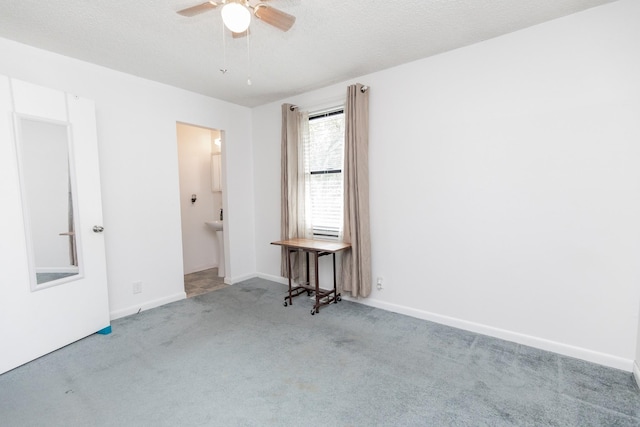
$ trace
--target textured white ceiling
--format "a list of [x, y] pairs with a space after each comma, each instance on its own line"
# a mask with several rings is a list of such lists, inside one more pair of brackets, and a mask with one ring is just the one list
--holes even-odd
[[[297, 17], [296, 23], [289, 32], [284, 33], [260, 21], [252, 21], [249, 52], [246, 39], [227, 38], [223, 49], [221, 20], [218, 9], [188, 19], [174, 12], [205, 0], [0, 0], [0, 36], [37, 47], [245, 106], [255, 106], [474, 43], [606, 3], [615, 0], [401, 0], [271, 0], [269, 4]], [[226, 55], [227, 74], [220, 73]], [[253, 85], [246, 85], [249, 74]]]

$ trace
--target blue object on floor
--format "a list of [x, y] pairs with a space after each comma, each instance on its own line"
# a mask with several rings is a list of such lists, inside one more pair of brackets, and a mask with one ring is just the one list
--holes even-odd
[[112, 329], [110, 325], [96, 332], [98, 334], [106, 335], [111, 333], [112, 331]]

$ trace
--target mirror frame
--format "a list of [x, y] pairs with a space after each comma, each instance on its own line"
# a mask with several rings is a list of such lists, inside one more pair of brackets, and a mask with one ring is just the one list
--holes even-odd
[[[79, 216], [77, 197], [77, 181], [75, 169], [74, 143], [72, 129], [73, 124], [68, 121], [62, 121], [26, 114], [14, 113], [14, 139], [20, 183], [20, 190], [27, 255], [31, 292], [39, 291], [71, 282], [84, 278], [84, 268], [81, 233], [77, 225]], [[32, 234], [30, 210], [27, 197], [23, 159], [24, 155], [21, 142], [23, 134], [22, 120], [30, 120], [55, 125], [65, 126], [67, 133], [67, 153], [69, 165], [69, 177], [72, 195], [72, 204], [74, 223], [74, 233], [78, 267], [78, 273], [39, 284], [37, 282], [34, 244]]]

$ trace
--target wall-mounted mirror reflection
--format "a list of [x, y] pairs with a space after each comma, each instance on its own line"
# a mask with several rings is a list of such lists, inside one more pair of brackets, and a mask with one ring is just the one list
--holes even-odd
[[74, 210], [74, 197], [69, 150], [68, 125], [42, 121], [21, 117], [18, 122], [20, 131], [18, 141], [22, 179], [22, 190], [27, 230], [26, 234], [29, 242], [31, 263], [32, 291], [70, 280], [79, 273], [79, 268]]

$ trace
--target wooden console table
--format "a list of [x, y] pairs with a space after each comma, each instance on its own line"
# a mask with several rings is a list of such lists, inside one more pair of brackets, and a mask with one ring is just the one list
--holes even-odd
[[[351, 244], [342, 242], [311, 239], [292, 239], [273, 242], [270, 244], [282, 246], [286, 249], [287, 255], [288, 294], [284, 299], [284, 307], [293, 302], [293, 298], [305, 292], [309, 295], [313, 292], [315, 293], [315, 304], [311, 312], [311, 316], [319, 312], [321, 306], [340, 301], [342, 296], [337, 292], [336, 281], [336, 253], [341, 251], [351, 249]], [[320, 288], [319, 281], [319, 277], [318, 258], [327, 255], [333, 255], [333, 289], [329, 290]], [[306, 277], [296, 287], [292, 286], [292, 278], [291, 253], [295, 253], [300, 251], [306, 254]], [[315, 286], [310, 286], [309, 267], [309, 253], [314, 253], [315, 281]]]

